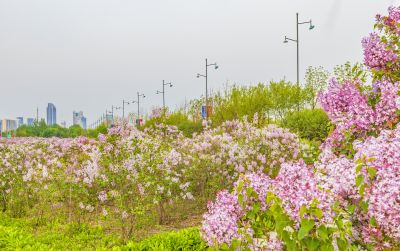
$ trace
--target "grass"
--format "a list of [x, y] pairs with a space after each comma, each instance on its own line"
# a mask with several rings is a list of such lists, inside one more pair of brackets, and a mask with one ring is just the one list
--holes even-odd
[[66, 225], [59, 222], [49, 222], [39, 226], [33, 220], [27, 219], [18, 219], [12, 218], [0, 213], [0, 250], [144, 250], [206, 250], [207, 246], [201, 239], [198, 228], [189, 228], [177, 231], [171, 231], [150, 236], [140, 241], [130, 240], [126, 242], [116, 235], [109, 234], [99, 227], [90, 226], [81, 224], [72, 224]]

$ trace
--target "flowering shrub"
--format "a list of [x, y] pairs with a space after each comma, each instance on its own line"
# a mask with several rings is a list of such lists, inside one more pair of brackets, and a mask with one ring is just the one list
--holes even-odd
[[[400, 250], [400, 152], [399, 97], [398, 53], [400, 8], [390, 7], [388, 16], [377, 16], [377, 28], [381, 35], [374, 33], [362, 41], [366, 65], [373, 73], [376, 80], [371, 86], [367, 86], [356, 79], [342, 82], [332, 79], [327, 90], [320, 93], [318, 99], [334, 126], [334, 130], [321, 147], [321, 153], [317, 162], [307, 165], [301, 160], [297, 161], [282, 162], [278, 176], [269, 177], [264, 173], [249, 173], [241, 175], [231, 193], [224, 192], [218, 196], [216, 203], [210, 203], [209, 211], [204, 215], [202, 234], [203, 238], [208, 244], [224, 250], [281, 250]], [[227, 219], [228, 225], [221, 221], [223, 217]]]
[[[94, 220], [119, 226], [124, 237], [131, 235], [134, 229], [144, 224], [152, 225], [156, 223], [164, 224], [170, 220], [169, 212], [174, 212], [179, 204], [183, 204], [200, 208], [205, 201], [214, 197], [218, 190], [232, 188], [236, 179], [240, 174], [253, 171], [260, 172], [278, 170], [282, 162], [296, 158], [300, 151], [297, 137], [286, 130], [273, 126], [259, 129], [249, 122], [232, 121], [217, 128], [207, 130], [190, 138], [186, 137], [176, 127], [163, 124], [156, 124], [140, 131], [128, 124], [116, 125], [108, 130], [107, 134], [99, 134], [97, 141], [82, 137], [72, 139], [47, 139], [31, 138], [4, 140], [0, 142], [0, 183], [1, 209], [16, 216], [31, 214], [46, 218], [64, 218], [70, 222], [90, 222]], [[264, 163], [271, 165], [271, 169], [265, 169]], [[43, 212], [53, 212], [47, 216]]]

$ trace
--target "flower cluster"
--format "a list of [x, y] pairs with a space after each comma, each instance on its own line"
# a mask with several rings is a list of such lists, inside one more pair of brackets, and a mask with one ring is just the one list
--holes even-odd
[[328, 138], [324, 145], [338, 147], [345, 139], [345, 133], [349, 132], [357, 137], [361, 137], [372, 131], [378, 131], [392, 126], [392, 124], [397, 122], [398, 96], [399, 88], [398, 83], [391, 83], [387, 81], [378, 81], [373, 84], [373, 91], [369, 93], [362, 91], [363, 88], [358, 81], [352, 82], [348, 81], [344, 83], [338, 83], [335, 79], [331, 79], [328, 90], [324, 92], [319, 93], [318, 99], [321, 105], [328, 115], [335, 127], [334, 132]]
[[367, 187], [364, 198], [368, 205], [368, 216], [375, 219], [379, 226], [391, 237], [400, 241], [400, 178], [400, 126], [393, 130], [388, 130], [382, 131], [378, 137], [370, 137], [364, 142], [354, 147], [358, 150], [355, 156], [356, 160], [363, 160], [363, 168], [361, 172], [367, 182]]
[[371, 69], [378, 70], [386, 70], [391, 66], [387, 65], [391, 62], [396, 62], [398, 55], [384, 43], [383, 43], [381, 39], [377, 33], [371, 33], [370, 35], [362, 40], [362, 44], [364, 51], [364, 61], [365, 65]]
[[[300, 211], [301, 207], [309, 208], [314, 204], [323, 211], [323, 216], [320, 220], [324, 223], [332, 223], [334, 215], [331, 209], [334, 201], [334, 198], [318, 187], [318, 179], [316, 179], [314, 172], [313, 167], [308, 167], [301, 161], [297, 163], [287, 163], [283, 164], [281, 170], [274, 183], [274, 192], [282, 201], [282, 205], [288, 215], [297, 222], [300, 222]], [[318, 218], [313, 220], [319, 220]]]
[[239, 238], [238, 227], [238, 222], [239, 218], [243, 215], [243, 212], [239, 205], [236, 195], [231, 194], [225, 190], [218, 193], [215, 202], [209, 202], [208, 207], [207, 205], [208, 211], [204, 216], [204, 219], [202, 229], [202, 237], [207, 241], [209, 245], [215, 245], [225, 243], [230, 244], [233, 239]]

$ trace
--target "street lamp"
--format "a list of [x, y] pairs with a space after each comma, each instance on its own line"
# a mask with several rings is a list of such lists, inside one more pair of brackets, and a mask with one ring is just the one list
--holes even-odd
[[292, 39], [285, 36], [284, 43], [288, 43], [288, 41], [291, 41], [296, 43], [297, 45], [297, 83], [299, 86], [299, 25], [304, 24], [309, 24], [309, 30], [311, 30], [315, 28], [316, 27], [312, 24], [312, 20], [310, 19], [309, 21], [303, 22], [299, 22], [299, 15], [300, 14], [296, 13], [296, 39]]
[[173, 86], [171, 82], [167, 83], [166, 84], [164, 80], [163, 79], [162, 87], [162, 91], [159, 91], [157, 90], [156, 94], [163, 94], [163, 109], [165, 113], [165, 87], [167, 84], [170, 88], [171, 87]]
[[197, 78], [204, 77], [206, 81], [206, 110], [205, 108], [206, 115], [206, 119], [208, 119], [208, 67], [213, 65], [215, 70], [219, 68], [219, 65], [218, 67], [217, 63], [208, 64], [207, 58], [206, 57], [205, 62], [206, 62], [205, 75], [199, 74], [198, 72], [197, 77]]
[[113, 114], [110, 110], [109, 112], [106, 108], [105, 117], [105, 123], [108, 128], [109, 118], [108, 120], [110, 114], [112, 117]]
[[124, 121], [124, 116], [125, 104], [128, 105], [133, 104], [137, 101], [127, 101], [123, 100], [122, 105], [122, 117]]
[[120, 107], [116, 107], [112, 105], [112, 109], [111, 113], [112, 117], [112, 125], [114, 122], [114, 109], [117, 110], [122, 108]]
[[145, 95], [143, 94], [139, 94], [139, 92], [137, 92], [137, 102], [136, 100], [137, 104], [137, 106], [138, 112], [137, 110], [138, 114], [138, 121], [139, 123], [140, 115], [140, 109], [139, 111], [140, 107], [140, 97], [146, 98], [145, 97]]

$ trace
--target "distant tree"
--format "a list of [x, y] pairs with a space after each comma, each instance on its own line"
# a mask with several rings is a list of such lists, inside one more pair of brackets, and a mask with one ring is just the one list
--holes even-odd
[[302, 94], [304, 93], [299, 85], [283, 80], [277, 82], [271, 81], [268, 86], [269, 92], [268, 96], [271, 100], [271, 109], [275, 115], [276, 119], [283, 119], [286, 113], [291, 112], [295, 110], [299, 107], [303, 107], [305, 102], [304, 98]]
[[77, 125], [73, 125], [68, 128], [69, 134], [68, 136], [73, 138], [76, 137], [83, 135], [85, 135], [85, 131], [81, 126]]
[[228, 120], [240, 119], [246, 116], [251, 120], [257, 112], [260, 122], [267, 118], [271, 108], [272, 101], [270, 97], [268, 86], [260, 83], [256, 86], [244, 87], [238, 86], [234, 86], [228, 89], [226, 89], [224, 94], [218, 93], [213, 97], [214, 103], [214, 110], [211, 118], [213, 122], [213, 125], [219, 125], [225, 121]]
[[306, 101], [310, 106], [313, 109], [315, 109], [317, 101], [317, 93], [326, 87], [329, 76], [329, 72], [322, 67], [313, 67], [311, 66], [307, 68], [305, 75], [305, 85], [303, 90], [303, 94]]
[[333, 74], [337, 81], [341, 83], [347, 81], [353, 81], [357, 79], [364, 83], [367, 81], [367, 73], [366, 68], [363, 64], [359, 63], [351, 64], [350, 62], [346, 62], [346, 63], [341, 65], [337, 65], [334, 69], [334, 74]]

